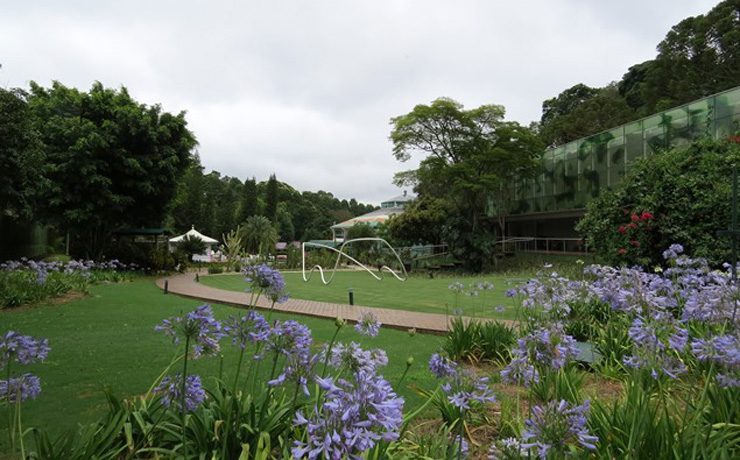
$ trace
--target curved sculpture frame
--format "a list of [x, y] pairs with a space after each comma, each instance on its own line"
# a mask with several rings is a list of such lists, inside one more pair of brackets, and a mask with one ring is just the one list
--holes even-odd
[[[396, 271], [385, 265], [380, 268], [381, 276], [383, 271], [387, 271], [400, 281], [406, 281], [408, 278], [408, 274], [399, 256], [392, 246], [385, 240], [381, 238], [371, 237], [364, 237], [348, 240], [343, 242], [339, 249], [318, 243], [310, 242], [306, 242], [302, 243], [302, 275], [304, 283], [309, 281], [314, 271], [318, 269], [322, 283], [326, 285], [330, 284], [333, 279], [342, 257], [343, 256], [353, 262], [366, 271], [377, 280], [381, 280], [384, 278], [376, 274], [369, 268], [348, 254], [344, 252], [345, 246], [353, 242], [374, 241], [383, 243], [389, 248], [400, 264], [404, 276], [400, 276]], [[310, 268], [307, 277], [306, 270], [306, 250], [307, 245], [309, 247], [316, 247], [329, 249], [337, 253], [337, 257], [331, 275], [327, 281], [324, 275], [324, 269], [318, 264]]]

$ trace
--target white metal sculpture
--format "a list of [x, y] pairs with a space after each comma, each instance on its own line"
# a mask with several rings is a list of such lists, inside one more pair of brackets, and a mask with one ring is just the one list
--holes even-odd
[[[379, 276], [366, 266], [348, 254], [344, 252], [344, 247], [351, 243], [367, 241], [372, 241], [384, 243], [390, 250], [399, 262], [403, 276], [401, 276], [391, 268], [386, 265], [381, 266], [380, 272], [386, 271], [390, 273], [398, 280], [404, 281], [408, 278], [408, 274], [398, 254], [390, 244], [385, 240], [381, 238], [371, 237], [365, 237], [348, 240], [343, 242], [339, 249], [319, 243], [311, 242], [306, 242], [302, 243], [302, 275], [304, 282], [309, 281], [314, 271], [318, 269], [323, 284], [328, 285], [333, 279], [342, 257], [343, 256], [350, 260], [369, 273], [377, 280], [382, 280], [382, 276]], [[324, 269], [318, 264], [310, 268], [307, 277], [306, 270], [306, 246], [329, 249], [337, 253], [337, 258], [330, 277], [327, 282], [324, 275]]]

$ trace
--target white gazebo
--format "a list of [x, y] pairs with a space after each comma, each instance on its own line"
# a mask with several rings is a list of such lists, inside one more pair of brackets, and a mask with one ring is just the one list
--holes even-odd
[[213, 255], [213, 251], [212, 246], [219, 243], [219, 241], [210, 237], [204, 235], [199, 232], [192, 226], [191, 230], [179, 236], [169, 239], [168, 242], [170, 252], [174, 252], [179, 244], [188, 237], [193, 238], [197, 238], [204, 242], [206, 247], [206, 251], [205, 254], [199, 255], [194, 255], [194, 260], [205, 261], [212, 261]]

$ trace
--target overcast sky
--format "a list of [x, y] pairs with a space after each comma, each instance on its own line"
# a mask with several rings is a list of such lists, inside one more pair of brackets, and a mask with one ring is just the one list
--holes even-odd
[[87, 91], [95, 80], [109, 87], [126, 86], [139, 103], [161, 104], [166, 112], [186, 111], [189, 128], [197, 135], [201, 160], [206, 169], [242, 179], [253, 176], [262, 182], [272, 173], [301, 191], [325, 189], [338, 197], [375, 203], [401, 192], [392, 185], [393, 173], [415, 167], [415, 160], [399, 164], [391, 154], [389, 118], [410, 112], [416, 104], [427, 103], [441, 96], [453, 98], [469, 108], [491, 103], [505, 105], [508, 119], [526, 124], [540, 118], [542, 101], [577, 83], [600, 87], [620, 78], [630, 66], [656, 56], [656, 47], [671, 27], [684, 18], [708, 12], [718, 0], [445, 0], [337, 0], [145, 1], [5, 0], [0, 15], [0, 86], [27, 88], [30, 80], [49, 87], [53, 79]]

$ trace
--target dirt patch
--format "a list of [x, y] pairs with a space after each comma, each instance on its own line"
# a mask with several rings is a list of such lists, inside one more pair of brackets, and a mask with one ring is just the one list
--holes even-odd
[[69, 292], [61, 296], [47, 300], [42, 304], [48, 306], [53, 306], [62, 305], [67, 303], [73, 300], [84, 298], [88, 296], [88, 294], [81, 292]]
[[88, 296], [88, 294], [81, 292], [69, 292], [60, 296], [44, 300], [38, 303], [27, 304], [11, 307], [0, 308], [0, 312], [5, 313], [21, 312], [39, 308], [61, 306], [71, 301], [84, 298]]

